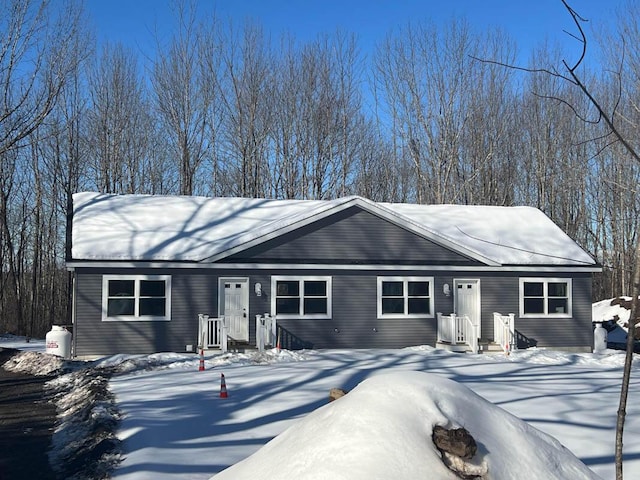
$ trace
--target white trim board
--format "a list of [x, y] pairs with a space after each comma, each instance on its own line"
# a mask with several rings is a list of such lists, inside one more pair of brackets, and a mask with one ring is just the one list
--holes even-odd
[[563, 273], [595, 273], [603, 271], [601, 266], [555, 266], [523, 265], [506, 267], [502, 266], [461, 266], [439, 265], [393, 265], [359, 264], [355, 265], [347, 264], [303, 264], [251, 263], [213, 263], [158, 261], [147, 262], [143, 261], [84, 261], [78, 260], [67, 262], [67, 270], [74, 271], [79, 268], [106, 269], [145, 269], [201, 269], [224, 270], [341, 270], [364, 271], [414, 271], [487, 272], [531, 272], [550, 273], [554, 272]]

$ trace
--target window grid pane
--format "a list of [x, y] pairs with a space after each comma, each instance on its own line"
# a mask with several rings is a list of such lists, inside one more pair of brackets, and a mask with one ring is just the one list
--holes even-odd
[[276, 314], [298, 314], [300, 309], [300, 299], [296, 297], [289, 298], [283, 297], [285, 298], [279, 297], [276, 300]]
[[382, 297], [395, 296], [400, 296], [400, 297], [404, 296], [404, 286], [402, 281], [384, 281], [382, 284]]
[[165, 297], [165, 280], [140, 280], [140, 297]]
[[299, 281], [278, 281], [276, 290], [278, 290], [276, 294], [278, 297], [282, 296], [286, 296], [295, 297], [299, 296]]
[[164, 298], [141, 298], [139, 301], [139, 316], [165, 316], [165, 307], [166, 303]]
[[568, 299], [550, 298], [548, 301], [548, 313], [554, 313], [561, 314], [568, 313]]
[[563, 282], [562, 283], [554, 282], [548, 284], [548, 297], [562, 297], [567, 298], [567, 284]]
[[429, 314], [430, 310], [430, 298], [409, 298], [408, 303], [408, 314]]
[[135, 298], [112, 298], [108, 300], [107, 314], [109, 317], [122, 316], [135, 316]]
[[134, 297], [135, 293], [135, 280], [109, 280], [108, 285], [108, 297]]
[[409, 281], [408, 284], [408, 294], [410, 297], [414, 297], [418, 296], [423, 297], [429, 297], [429, 282], [419, 282]]
[[404, 314], [404, 298], [382, 298], [382, 314]]
[[524, 297], [544, 297], [544, 282], [524, 282]]
[[543, 298], [524, 298], [524, 312], [527, 314], [544, 314], [544, 303], [545, 303]]
[[318, 297], [326, 297], [326, 288], [327, 286], [325, 281], [304, 281], [304, 296], [307, 297], [311, 296]]
[[327, 300], [324, 298], [316, 298], [310, 297], [312, 298], [304, 298], [304, 315], [313, 314], [327, 314]]

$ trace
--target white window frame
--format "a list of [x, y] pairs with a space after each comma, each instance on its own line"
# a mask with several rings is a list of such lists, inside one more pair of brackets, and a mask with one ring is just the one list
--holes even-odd
[[[102, 288], [102, 321], [170, 321], [171, 317], [171, 275], [103, 275]], [[134, 280], [134, 315], [130, 315], [108, 316], [108, 303], [109, 297], [108, 292], [109, 280]], [[140, 283], [142, 280], [150, 280], [154, 281], [161, 280], [165, 281], [165, 316], [143, 315], [139, 315]]]
[[[521, 318], [572, 318], [572, 279], [570, 278], [527, 277], [521, 277], [519, 280], [519, 313]], [[525, 297], [524, 292], [524, 287], [525, 283], [543, 283], [543, 296], [542, 296], [544, 303], [544, 313], [525, 313], [524, 308], [524, 301]], [[548, 291], [548, 283], [567, 283], [567, 313], [562, 313], [548, 312], [548, 302], [549, 298]]]
[[[331, 319], [332, 311], [332, 277], [328, 276], [271, 276], [271, 315], [276, 316], [281, 319]], [[322, 281], [326, 282], [326, 290], [327, 310], [327, 314], [304, 314], [304, 281]], [[299, 282], [299, 295], [300, 301], [298, 314], [276, 314], [277, 286], [277, 281], [282, 281]]]
[[[434, 318], [435, 305], [434, 292], [434, 277], [410, 276], [377, 276], [377, 319], [398, 318]], [[430, 312], [426, 314], [421, 313], [415, 314], [403, 313], [383, 314], [382, 309], [382, 286], [384, 282], [403, 282], [404, 312], [408, 312], [408, 302], [409, 298], [408, 291], [408, 282], [429, 282], [429, 293], [428, 295], [430, 308]]]

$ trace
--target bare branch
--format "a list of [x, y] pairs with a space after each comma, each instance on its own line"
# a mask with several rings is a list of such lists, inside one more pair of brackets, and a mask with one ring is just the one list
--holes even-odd
[[602, 118], [600, 114], [597, 120], [590, 120], [580, 114], [573, 105], [569, 102], [559, 97], [554, 96], [542, 95], [536, 93], [535, 91], [531, 93], [538, 98], [557, 101], [559, 103], [566, 105], [572, 112], [572, 113], [582, 121], [586, 123], [593, 124], [598, 124]]
[[582, 17], [572, 8], [568, 4], [566, 0], [562, 0], [563, 4], [571, 16], [574, 22], [580, 33], [579, 37], [572, 34], [568, 34], [572, 37], [576, 39], [582, 43], [582, 50], [581, 54], [579, 58], [573, 67], [569, 68], [567, 64], [563, 60], [563, 62], [570, 72], [573, 73], [577, 69], [584, 59], [586, 55], [587, 43], [586, 36], [580, 22], [586, 22], [587, 20]]
[[559, 73], [556, 69], [551, 70], [544, 68], [533, 68], [523, 67], [515, 65], [505, 63], [493, 60], [485, 59], [477, 57], [470, 55], [473, 60], [479, 61], [483, 63], [496, 65], [500, 66], [514, 70], [519, 71], [530, 73], [542, 73], [547, 74], [554, 77], [560, 78], [566, 81], [573, 83], [573, 81], [568, 77]]

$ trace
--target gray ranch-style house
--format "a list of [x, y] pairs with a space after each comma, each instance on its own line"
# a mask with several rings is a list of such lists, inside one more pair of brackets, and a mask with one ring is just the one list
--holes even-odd
[[331, 200], [281, 200], [141, 195], [115, 195], [83, 192], [74, 195], [72, 257], [66, 265], [73, 274], [73, 345], [75, 357], [122, 353], [189, 352], [230, 345], [240, 348], [255, 348], [265, 343], [286, 348], [398, 348], [416, 345], [428, 345], [463, 351], [504, 350], [534, 346], [577, 351], [590, 351], [593, 343], [591, 312], [592, 274], [602, 268], [542, 212], [531, 207], [509, 207], [378, 203], [356, 196]]

